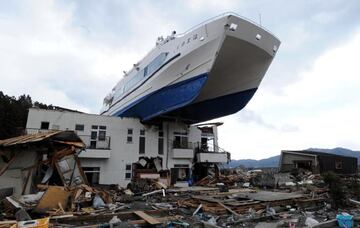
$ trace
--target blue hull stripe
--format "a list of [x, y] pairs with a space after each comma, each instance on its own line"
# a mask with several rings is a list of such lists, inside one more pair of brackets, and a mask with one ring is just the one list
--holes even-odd
[[135, 117], [139, 118], [143, 120], [148, 120], [157, 116], [174, 110], [187, 105], [191, 103], [199, 94], [209, 75], [205, 73], [187, 80], [165, 87], [143, 97], [129, 105], [125, 108], [116, 113], [115, 116], [126, 117]]
[[202, 102], [191, 104], [178, 110], [173, 111], [168, 115], [180, 116], [184, 119], [192, 120], [192, 123], [202, 122], [213, 119], [229, 115], [237, 112], [244, 108], [251, 99], [257, 90], [257, 88], [253, 88], [248, 90], [236, 93], [215, 98], [216, 99], [207, 100]]

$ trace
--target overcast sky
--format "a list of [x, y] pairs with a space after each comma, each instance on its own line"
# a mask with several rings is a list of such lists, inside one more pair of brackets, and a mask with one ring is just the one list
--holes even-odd
[[223, 0], [161, 1], [88, 1], [39, 1], [0, 1], [0, 90], [9, 95], [18, 96], [25, 93], [31, 95], [33, 100], [98, 114], [104, 97], [122, 76], [122, 70], [128, 70], [155, 45], [156, 38], [160, 35], [168, 35], [173, 30], [181, 32], [209, 18], [228, 11], [233, 11], [256, 22], [261, 19], [262, 25], [274, 33], [283, 42], [260, 87], [246, 108], [234, 115], [219, 119], [225, 123], [220, 128], [219, 142], [221, 147], [231, 152], [233, 158], [252, 158], [257, 159], [279, 154], [282, 149], [331, 148], [340, 146], [360, 151], [360, 0], [296, 1], [234, 1]]

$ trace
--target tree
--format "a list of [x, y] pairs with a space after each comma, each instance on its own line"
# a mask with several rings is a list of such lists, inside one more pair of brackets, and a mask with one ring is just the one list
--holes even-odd
[[37, 102], [33, 102], [30, 96], [23, 94], [17, 98], [13, 96], [9, 96], [0, 91], [0, 139], [4, 139], [16, 136], [23, 134], [26, 126], [27, 117], [28, 113], [28, 109], [32, 107], [37, 107], [45, 109], [53, 109], [53, 105], [48, 105]]

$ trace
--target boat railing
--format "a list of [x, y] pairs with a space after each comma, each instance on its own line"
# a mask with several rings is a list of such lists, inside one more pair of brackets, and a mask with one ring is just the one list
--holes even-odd
[[213, 17], [212, 17], [194, 26], [182, 33], [176, 35], [175, 37], [181, 37], [198, 28], [210, 22], [225, 16], [228, 16], [233, 15], [238, 17], [255, 25], [261, 28], [270, 34], [278, 39], [273, 33], [264, 27], [260, 24], [251, 19], [245, 17], [238, 14], [234, 12], [229, 11]]

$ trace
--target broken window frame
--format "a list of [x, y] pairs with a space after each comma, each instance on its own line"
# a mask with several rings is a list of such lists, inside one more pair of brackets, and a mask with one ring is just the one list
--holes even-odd
[[[100, 167], [82, 167], [84, 173], [89, 183], [94, 184], [99, 184], [100, 182]], [[95, 174], [95, 177], [96, 181], [93, 181], [94, 177], [90, 180], [87, 175], [88, 174]]]

